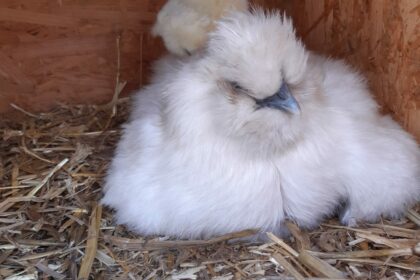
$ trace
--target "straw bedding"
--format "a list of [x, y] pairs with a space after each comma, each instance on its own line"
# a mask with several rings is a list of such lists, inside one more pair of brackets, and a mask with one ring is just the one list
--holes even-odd
[[235, 238], [251, 235], [252, 231], [245, 231], [205, 241], [177, 241], [164, 238], [139, 236], [114, 223], [112, 211], [98, 204], [104, 175], [119, 135], [119, 126], [127, 118], [128, 104], [126, 99], [114, 100], [114, 104], [102, 106], [61, 106], [52, 112], [34, 115], [14, 105], [16, 118], [0, 119], [1, 142], [0, 148], [0, 279], [220, 279], [394, 279], [420, 279], [420, 204], [410, 210], [404, 218], [395, 221], [383, 220], [376, 224], [361, 225], [358, 229], [343, 227], [334, 219], [309, 232], [301, 230], [291, 222], [287, 225], [294, 236], [289, 240], [282, 240], [268, 233], [270, 242], [263, 244], [252, 244], [234, 241]]

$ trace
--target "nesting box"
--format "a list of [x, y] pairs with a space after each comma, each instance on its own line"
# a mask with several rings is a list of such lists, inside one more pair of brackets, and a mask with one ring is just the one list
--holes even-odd
[[[12, 111], [11, 102], [32, 111], [46, 111], [60, 102], [73, 103], [95, 103], [109, 100], [114, 90], [116, 74], [120, 72], [120, 79], [127, 82], [125, 93], [131, 92], [147, 83], [151, 63], [165, 51], [161, 41], [150, 36], [150, 28], [160, 7], [164, 4], [165, 0], [87, 1], [27, 1], [1, 1], [0, 7], [0, 112]], [[310, 49], [337, 58], [342, 58], [366, 75], [373, 93], [385, 112], [389, 112], [409, 131], [420, 138], [419, 86], [420, 35], [419, 1], [343, 1], [323, 0], [319, 1], [255, 0], [253, 4], [283, 10], [292, 17], [299, 35]], [[117, 58], [120, 54], [120, 66], [117, 70]], [[120, 38], [118, 50], [116, 38]]]
[[[295, 240], [287, 244], [271, 233], [270, 242], [262, 246], [234, 245], [222, 243], [227, 240], [248, 237], [252, 231], [236, 233], [205, 241], [146, 240], [113, 223], [111, 210], [102, 208], [98, 203], [104, 176], [115, 144], [118, 140], [119, 124], [127, 119], [127, 106], [119, 107], [113, 102], [113, 111], [93, 104], [105, 104], [112, 100], [117, 85], [124, 85], [121, 96], [127, 96], [148, 83], [152, 63], [166, 52], [162, 41], [150, 35], [150, 31], [160, 8], [165, 4], [166, 0], [0, 0], [0, 7], [0, 176], [0, 279], [48, 279], [110, 279], [262, 279], [278, 279], [286, 274], [296, 279], [315, 277], [341, 279], [345, 270], [352, 278], [371, 279], [404, 279], [420, 277], [420, 250], [419, 245], [420, 205], [409, 211], [404, 221], [393, 224], [389, 219], [360, 230], [340, 226], [336, 220], [327, 222], [321, 229], [310, 233], [303, 232], [291, 223], [286, 224]], [[309, 49], [336, 58], [344, 59], [366, 77], [372, 93], [385, 113], [390, 113], [407, 130], [420, 140], [420, 2], [416, 0], [299, 0], [252, 0], [254, 5], [283, 11], [292, 18], [298, 34]], [[27, 119], [12, 119], [17, 114], [25, 115]]]

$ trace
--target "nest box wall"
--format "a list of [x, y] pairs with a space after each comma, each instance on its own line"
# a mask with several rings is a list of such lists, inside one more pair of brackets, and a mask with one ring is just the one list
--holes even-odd
[[89, 103], [109, 101], [114, 91], [117, 69], [117, 38], [120, 37], [120, 80], [127, 81], [125, 92], [131, 92], [146, 82], [148, 65], [164, 51], [163, 44], [151, 36], [149, 32], [157, 13], [165, 1], [161, 0], [16, 0], [1, 0], [0, 5], [0, 113], [11, 109], [9, 104], [12, 102], [32, 111], [48, 110], [58, 102], [77, 103]]
[[[164, 51], [161, 41], [151, 37], [149, 31], [157, 12], [166, 0], [37, 0], [2, 0], [0, 4], [0, 112], [8, 112], [11, 102], [33, 111], [46, 110], [58, 102], [81, 103], [103, 102], [110, 99], [114, 90], [117, 67], [117, 55], [116, 38], [120, 35], [121, 79], [128, 82], [125, 91], [129, 92], [146, 83], [150, 63]], [[371, 89], [380, 105], [420, 140], [420, 2], [416, 0], [399, 0], [368, 1], [356, 0], [341, 1], [333, 0], [253, 0], [255, 4], [284, 10], [293, 18], [297, 31], [309, 49], [338, 58], [342, 58], [366, 75]]]

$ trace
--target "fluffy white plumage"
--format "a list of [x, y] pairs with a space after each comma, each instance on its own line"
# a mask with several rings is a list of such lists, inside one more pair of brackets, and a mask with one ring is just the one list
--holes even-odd
[[[116, 220], [143, 234], [161, 234], [184, 238], [201, 238], [249, 228], [281, 232], [283, 221], [288, 217], [304, 227], [313, 227], [344, 203], [342, 222], [347, 223], [353, 220], [375, 220], [381, 215], [396, 216], [420, 197], [420, 153], [417, 143], [389, 117], [380, 116], [362, 78], [342, 62], [328, 59], [308, 53], [295, 35], [291, 22], [277, 14], [267, 14], [258, 11], [251, 13], [237, 13], [219, 23], [204, 52], [183, 60], [165, 59], [160, 62], [153, 83], [137, 95], [130, 121], [126, 124], [106, 181], [104, 203], [116, 209]], [[267, 100], [286, 84], [300, 106], [300, 113], [292, 113], [282, 109], [258, 105], [260, 100]]]
[[248, 0], [169, 0], [160, 11], [158, 15], [157, 20], [152, 30], [152, 33], [162, 37], [166, 47], [171, 53], [181, 56], [194, 53], [197, 50], [203, 47], [208, 37], [208, 33], [214, 28], [214, 22], [230, 11], [246, 11], [248, 8]]

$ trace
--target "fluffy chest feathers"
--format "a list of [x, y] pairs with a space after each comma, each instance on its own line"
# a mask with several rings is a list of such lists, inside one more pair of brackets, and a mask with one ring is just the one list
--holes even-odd
[[[180, 237], [205, 237], [248, 228], [259, 228], [274, 231], [281, 231], [281, 223], [287, 216], [301, 219], [307, 225], [314, 225], [323, 216], [331, 213], [341, 195], [333, 174], [322, 174], [318, 172], [322, 163], [312, 159], [319, 159], [319, 148], [316, 143], [302, 143], [297, 147], [290, 147], [290, 151], [280, 156], [266, 156], [267, 152], [257, 153], [258, 149], [247, 150], [249, 144], [246, 138], [242, 144], [235, 138], [231, 140], [216, 132], [218, 124], [211, 121], [210, 111], [206, 115], [204, 104], [199, 103], [202, 98], [199, 90], [196, 97], [181, 101], [182, 97], [176, 95], [177, 105], [167, 91], [157, 95], [152, 87], [138, 96], [136, 101], [140, 106], [133, 113], [142, 118], [133, 120], [125, 127], [124, 134], [113, 162], [108, 179], [108, 189], [104, 201], [118, 210], [117, 217], [119, 222], [128, 224], [144, 234], [167, 234]], [[183, 93], [188, 94], [187, 90], [198, 90], [189, 76], [190, 87], [184, 87]], [[201, 84], [201, 90], [205, 90]]]

